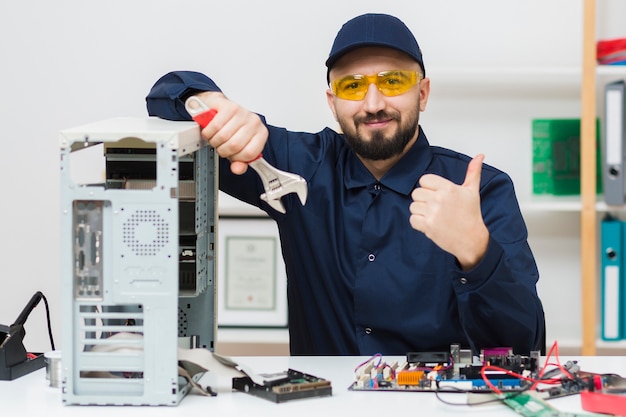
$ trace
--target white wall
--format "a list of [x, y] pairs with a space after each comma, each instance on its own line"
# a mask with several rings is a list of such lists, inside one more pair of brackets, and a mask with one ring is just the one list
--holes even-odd
[[[582, 22], [581, 0], [459, 0], [343, 1], [235, 0], [221, 1], [111, 0], [99, 2], [75, 0], [36, 1], [3, 3], [0, 9], [0, 132], [3, 148], [0, 154], [0, 174], [4, 184], [0, 218], [0, 323], [9, 325], [35, 291], [41, 290], [50, 302], [57, 346], [60, 342], [59, 250], [58, 130], [110, 117], [146, 115], [144, 97], [158, 77], [170, 70], [187, 69], [210, 73], [231, 99], [265, 115], [271, 123], [299, 130], [318, 130], [334, 123], [325, 102], [325, 60], [337, 30], [349, 18], [365, 12], [383, 12], [397, 15], [413, 30], [423, 50], [427, 74], [432, 77], [432, 102], [421, 120], [431, 142], [472, 154], [485, 151], [488, 162], [510, 172], [521, 194], [530, 194], [530, 119], [534, 117], [579, 117], [578, 90], [569, 88], [546, 100], [519, 91], [508, 95], [508, 81], [498, 86], [489, 85], [490, 74], [527, 67], [564, 67], [576, 69], [580, 66]], [[27, 324], [26, 348], [36, 352], [49, 349], [43, 304], [32, 313]], [[579, 317], [562, 318], [553, 316], [555, 330], [563, 325], [571, 327], [564, 336], [575, 335]], [[578, 282], [575, 257], [566, 266], [573, 282]], [[543, 252], [550, 237], [544, 233], [534, 249]], [[540, 265], [547, 255], [537, 252]], [[571, 249], [561, 256], [572, 258]], [[546, 310], [558, 312], [550, 304]], [[437, 73], [445, 82], [438, 84]], [[556, 237], [569, 241], [568, 235]]]

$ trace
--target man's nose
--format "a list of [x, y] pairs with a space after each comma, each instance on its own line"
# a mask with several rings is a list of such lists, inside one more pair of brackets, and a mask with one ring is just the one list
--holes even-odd
[[363, 106], [365, 111], [369, 113], [376, 113], [385, 107], [384, 95], [380, 92], [375, 84], [369, 84], [367, 92], [364, 98], [364, 102]]

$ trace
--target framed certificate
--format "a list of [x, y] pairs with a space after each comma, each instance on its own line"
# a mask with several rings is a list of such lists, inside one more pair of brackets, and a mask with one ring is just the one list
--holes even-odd
[[220, 218], [218, 225], [218, 280], [217, 284], [218, 296], [218, 326], [225, 327], [287, 327], [286, 277], [285, 269], [280, 249], [280, 244], [277, 227], [274, 221], [268, 218]]

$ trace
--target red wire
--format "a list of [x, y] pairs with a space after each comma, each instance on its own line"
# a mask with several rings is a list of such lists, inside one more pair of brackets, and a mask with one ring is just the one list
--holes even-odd
[[[561, 365], [559, 360], [558, 347], [558, 343], [556, 339], [546, 357], [546, 360], [544, 366], [541, 371], [536, 382], [532, 385], [530, 389], [532, 390], [536, 389], [537, 385], [542, 382], [541, 380], [549, 365], [550, 366], [555, 366], [569, 378], [574, 379], [570, 372]], [[550, 363], [549, 360], [552, 355], [553, 351], [555, 356], [555, 363]]]
[[[535, 390], [538, 384], [542, 383], [551, 384], [556, 384], [562, 381], [558, 378], [548, 379], [544, 380], [542, 378], [549, 366], [555, 366], [563, 372], [567, 376], [573, 379], [573, 376], [560, 364], [558, 356], [558, 344], [556, 340], [546, 356], [546, 362], [536, 379], [530, 378], [499, 367], [488, 365], [484, 365], [481, 369], [481, 375], [487, 386], [488, 386], [497, 394], [502, 394], [502, 391], [497, 388], [489, 379], [485, 373], [486, 370], [495, 370], [526, 381], [533, 382], [533, 383], [529, 390]], [[549, 362], [550, 358], [555, 350], [555, 359], [556, 363]]]

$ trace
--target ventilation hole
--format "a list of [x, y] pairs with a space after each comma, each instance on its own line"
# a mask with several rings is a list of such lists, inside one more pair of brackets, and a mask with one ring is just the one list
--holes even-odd
[[138, 210], [130, 216], [128, 220], [123, 223], [122, 228], [123, 242], [138, 256], [155, 256], [163, 247], [169, 243], [169, 224], [154, 210]]
[[187, 335], [188, 325], [188, 321], [186, 313], [183, 310], [179, 308], [179, 312], [178, 329], [179, 337], [186, 337]]

